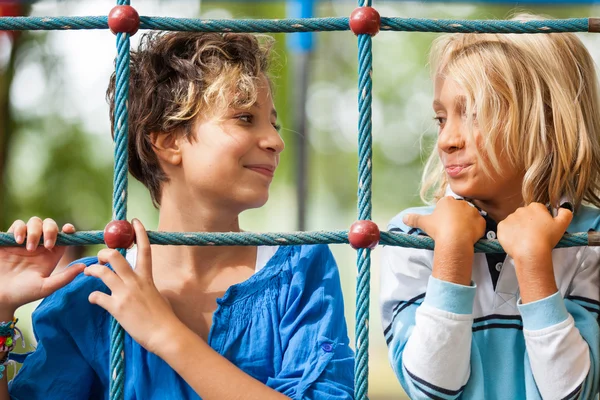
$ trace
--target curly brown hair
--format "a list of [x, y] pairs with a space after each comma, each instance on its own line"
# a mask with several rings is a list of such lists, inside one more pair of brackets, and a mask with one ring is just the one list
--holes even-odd
[[[268, 76], [270, 50], [273, 42], [270, 37], [247, 34], [231, 33], [150, 32], [144, 35], [137, 50], [131, 51], [130, 68], [130, 83], [128, 104], [129, 118], [129, 132], [128, 145], [130, 173], [148, 188], [154, 205], [160, 207], [162, 184], [169, 179], [161, 167], [151, 141], [151, 134], [180, 134], [193, 141], [192, 127], [198, 116], [217, 116], [224, 113], [229, 107], [250, 108], [256, 101], [260, 79]], [[105, 97], [110, 105], [111, 131], [114, 139], [115, 76], [113, 72]]]

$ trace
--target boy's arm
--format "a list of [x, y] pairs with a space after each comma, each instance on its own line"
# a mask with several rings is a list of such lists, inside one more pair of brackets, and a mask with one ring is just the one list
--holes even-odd
[[432, 252], [427, 250], [407, 249], [385, 246], [382, 251], [381, 292], [382, 318], [392, 366], [404, 389], [411, 399], [429, 399], [433, 398], [452, 399], [460, 397], [471, 373], [470, 365], [472, 341], [472, 309], [475, 292], [475, 287], [445, 281], [431, 276]]
[[177, 371], [202, 398], [207, 400], [214, 399], [224, 400], [231, 399], [281, 399], [285, 398], [323, 400], [348, 400], [353, 398], [353, 355], [348, 343], [341, 288], [337, 266], [327, 246], [303, 246], [301, 257], [290, 282], [287, 297], [282, 292], [283, 311], [280, 323], [280, 334], [284, 351], [280, 372], [264, 384], [249, 376], [216, 352], [190, 330], [185, 330], [183, 335], [178, 327], [179, 340], [170, 342], [158, 355]]
[[[565, 399], [591, 399], [598, 393], [600, 376], [600, 292], [600, 249], [588, 247], [584, 250], [581, 264], [564, 299], [559, 291], [535, 301], [519, 305], [523, 320], [528, 362], [536, 387], [527, 389], [541, 394], [544, 399], [558, 398]], [[524, 283], [522, 289], [528, 290]], [[522, 277], [523, 283], [528, 282]]]

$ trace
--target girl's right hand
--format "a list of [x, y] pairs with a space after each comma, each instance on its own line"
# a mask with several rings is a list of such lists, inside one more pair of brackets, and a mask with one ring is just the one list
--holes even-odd
[[[55, 247], [58, 231], [58, 226], [51, 218], [43, 221], [37, 217], [32, 217], [26, 225], [21, 219], [14, 222], [8, 232], [13, 233], [18, 244], [23, 244], [26, 240], [26, 247], [0, 247], [0, 314], [14, 314], [17, 308], [23, 305], [46, 297], [70, 282], [86, 267], [82, 264], [74, 265], [57, 274], [51, 275], [64, 252], [66, 247]], [[62, 229], [62, 233], [75, 233], [74, 225], [67, 224]], [[38, 245], [42, 233], [45, 241], [43, 247]]]

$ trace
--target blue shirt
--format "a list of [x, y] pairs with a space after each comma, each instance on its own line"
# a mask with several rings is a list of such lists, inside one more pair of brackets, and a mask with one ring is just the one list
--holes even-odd
[[[354, 360], [347, 333], [339, 274], [334, 258], [326, 245], [312, 246], [282, 246], [260, 271], [244, 282], [231, 286], [222, 298], [218, 299], [208, 340], [209, 345], [243, 371], [268, 386], [294, 399], [310, 398], [327, 400], [352, 399]], [[88, 302], [88, 295], [94, 291], [109, 292], [108, 288], [98, 279], [81, 274], [71, 283], [44, 300], [33, 314], [33, 328], [39, 346], [25, 361], [22, 368], [9, 387], [12, 400], [61, 399], [108, 399], [110, 339], [110, 315], [103, 309]], [[200, 399], [187, 383], [163, 360], [141, 347], [126, 333], [125, 338], [125, 399]], [[87, 266], [97, 262], [96, 257], [82, 260]]]

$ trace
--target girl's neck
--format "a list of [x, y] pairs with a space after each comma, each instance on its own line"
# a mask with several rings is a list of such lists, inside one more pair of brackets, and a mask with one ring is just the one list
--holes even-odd
[[[165, 274], [178, 275], [182, 274], [191, 278], [206, 277], [213, 274], [226, 267], [236, 266], [247, 266], [253, 268], [256, 261], [256, 247], [243, 246], [232, 247], [216, 246], [152, 246], [153, 271], [158, 275]], [[166, 232], [240, 232], [239, 217], [237, 213], [217, 209], [213, 207], [188, 204], [184, 201], [172, 202], [163, 200], [159, 215], [158, 231]]]

